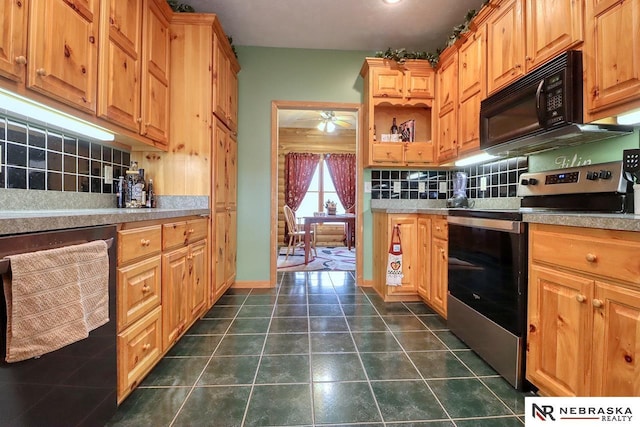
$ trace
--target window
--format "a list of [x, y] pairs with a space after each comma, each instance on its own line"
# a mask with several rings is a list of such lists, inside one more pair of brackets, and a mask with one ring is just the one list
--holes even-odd
[[296, 213], [296, 217], [309, 216], [313, 216], [313, 212], [327, 212], [323, 204], [329, 199], [337, 203], [337, 213], [344, 213], [345, 209], [342, 205], [337, 195], [334, 185], [322, 156], [318, 166], [316, 169], [308, 190], [301, 204]]

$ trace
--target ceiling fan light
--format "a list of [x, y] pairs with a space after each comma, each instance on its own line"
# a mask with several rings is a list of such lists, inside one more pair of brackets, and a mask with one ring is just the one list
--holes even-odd
[[325, 127], [326, 127], [326, 123], [325, 121], [321, 121], [317, 126], [317, 129], [320, 131], [324, 131]]
[[383, 0], [384, 3], [389, 4], [395, 4], [400, 2], [402, 0]]
[[332, 133], [330, 132], [334, 132], [336, 128], [335, 124], [332, 122], [330, 121], [326, 123], [326, 131]]

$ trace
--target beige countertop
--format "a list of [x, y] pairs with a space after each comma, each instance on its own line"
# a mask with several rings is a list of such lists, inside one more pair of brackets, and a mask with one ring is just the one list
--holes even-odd
[[168, 219], [196, 215], [209, 216], [210, 209], [194, 208], [181, 209], [177, 208], [129, 209], [105, 208], [103, 209], [77, 209], [0, 211], [0, 235], [5, 235], [45, 231], [84, 227], [150, 220]]
[[[547, 211], [538, 211], [528, 208], [518, 208], [519, 204], [514, 206], [515, 201], [510, 201], [505, 204], [500, 204], [481, 206], [476, 205], [473, 209], [493, 210], [508, 209], [519, 210], [523, 215], [523, 221], [529, 223], [536, 223], [580, 227], [632, 231], [640, 231], [640, 214], [593, 213], [585, 212]], [[393, 214], [412, 213], [435, 215], [449, 215], [449, 209], [444, 206], [444, 201], [434, 200], [374, 200], [371, 201], [371, 212], [380, 212]]]

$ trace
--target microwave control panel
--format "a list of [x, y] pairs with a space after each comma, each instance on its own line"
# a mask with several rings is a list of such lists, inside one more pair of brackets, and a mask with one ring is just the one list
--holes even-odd
[[552, 76], [545, 78], [544, 88], [545, 86], [546, 112], [546, 126], [552, 126], [557, 123], [565, 120], [564, 115], [564, 83], [563, 72], [558, 72]]

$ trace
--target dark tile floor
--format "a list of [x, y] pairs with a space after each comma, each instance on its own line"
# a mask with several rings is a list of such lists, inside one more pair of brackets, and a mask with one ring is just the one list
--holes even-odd
[[523, 426], [524, 398], [445, 328], [446, 322], [422, 303], [385, 303], [370, 289], [356, 287], [352, 272], [302, 272], [279, 274], [279, 288], [271, 290], [231, 290], [196, 323], [119, 408], [110, 426], [304, 426], [321, 425], [506, 427]]

